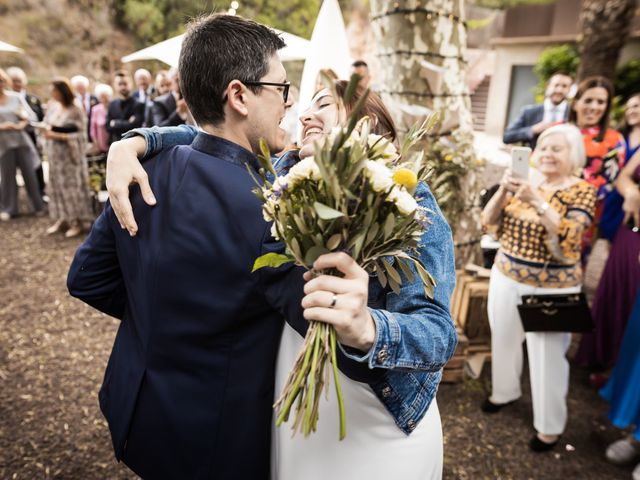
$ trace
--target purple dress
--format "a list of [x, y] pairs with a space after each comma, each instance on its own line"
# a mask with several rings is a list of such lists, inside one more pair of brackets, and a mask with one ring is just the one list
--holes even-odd
[[[583, 335], [579, 349], [575, 359], [580, 365], [611, 367], [616, 363], [625, 329], [634, 304], [635, 296], [640, 284], [640, 233], [634, 233], [627, 225], [620, 225], [613, 239], [609, 256], [598, 287], [592, 306], [592, 312], [595, 328], [593, 333]], [[634, 172], [634, 178], [638, 183], [640, 179], [640, 167]]]

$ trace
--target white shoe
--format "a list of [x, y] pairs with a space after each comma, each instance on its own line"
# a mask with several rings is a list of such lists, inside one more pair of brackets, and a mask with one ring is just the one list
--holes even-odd
[[5, 212], [0, 212], [0, 221], [4, 221], [5, 222], [10, 220], [11, 219], [11, 215], [9, 213]]
[[[638, 456], [638, 452], [632, 443], [628, 438], [624, 438], [610, 444], [606, 451], [606, 457], [609, 462], [620, 465], [627, 464], [633, 461]], [[638, 471], [638, 475], [640, 476], [640, 468], [636, 468]], [[633, 480], [640, 480], [639, 476], [638, 479]]]
[[637, 464], [632, 473], [632, 480], [640, 480], [640, 464]]

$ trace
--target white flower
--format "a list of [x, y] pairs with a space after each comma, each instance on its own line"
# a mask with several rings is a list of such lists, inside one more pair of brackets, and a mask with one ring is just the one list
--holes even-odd
[[382, 136], [373, 133], [368, 135], [367, 141], [370, 148], [373, 148], [373, 152], [378, 155], [387, 160], [394, 159], [398, 157], [398, 153], [394, 145], [389, 140]]
[[279, 236], [278, 236], [275, 222], [274, 222], [271, 227], [270, 232], [273, 238], [277, 240], [280, 240]]
[[394, 188], [389, 194], [387, 198], [394, 203], [402, 215], [409, 215], [415, 211], [418, 207], [417, 203], [413, 196], [403, 189], [398, 188]]
[[315, 180], [320, 180], [320, 171], [313, 157], [307, 157], [296, 164], [291, 168], [285, 178], [287, 179], [289, 185], [293, 186], [300, 182], [299, 181], [308, 179]]
[[364, 172], [369, 179], [371, 183], [373, 190], [377, 192], [385, 191], [394, 185], [391, 170], [382, 163], [370, 160], [368, 160], [365, 165]]

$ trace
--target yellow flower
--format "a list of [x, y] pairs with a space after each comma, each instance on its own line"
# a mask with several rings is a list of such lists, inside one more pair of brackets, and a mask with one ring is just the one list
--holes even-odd
[[444, 156], [444, 160], [448, 162], [451, 161], [452, 161], [453, 158], [451, 154], [447, 154]]
[[418, 183], [417, 175], [412, 171], [406, 168], [399, 168], [393, 175], [393, 179], [396, 184], [402, 185], [410, 191], [413, 191], [416, 187]]

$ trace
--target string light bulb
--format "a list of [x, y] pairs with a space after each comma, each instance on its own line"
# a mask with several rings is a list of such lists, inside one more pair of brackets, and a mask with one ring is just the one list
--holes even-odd
[[231, 9], [233, 9], [237, 11], [239, 7], [239, 2], [234, 0], [234, 1], [231, 2]]

